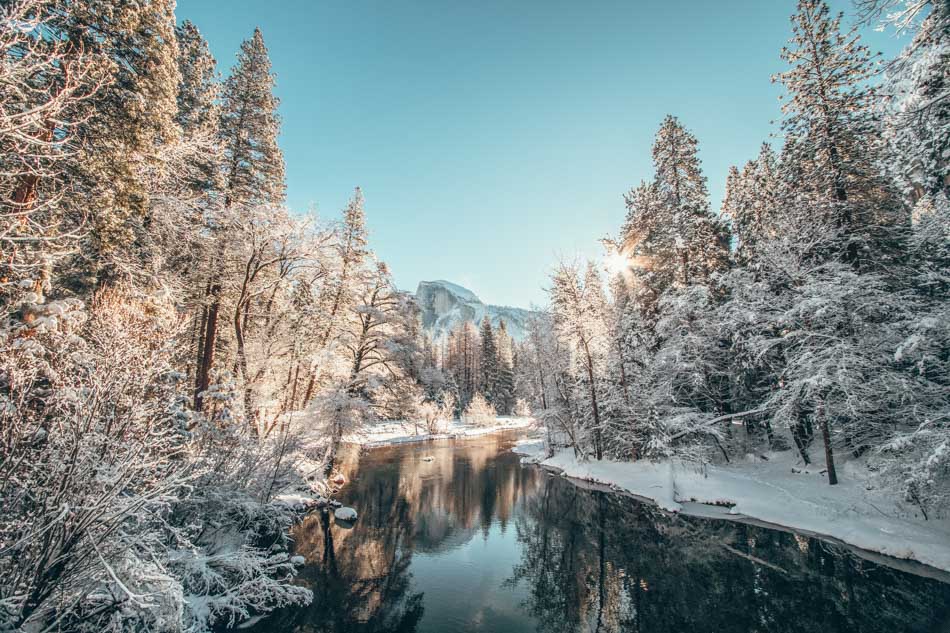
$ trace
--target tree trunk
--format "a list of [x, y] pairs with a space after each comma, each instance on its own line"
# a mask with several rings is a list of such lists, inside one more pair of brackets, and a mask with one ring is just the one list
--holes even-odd
[[624, 397], [625, 404], [629, 405], [629, 397], [627, 387], [627, 382], [625, 370], [625, 363], [623, 358], [622, 347], [618, 338], [617, 342], [617, 346], [619, 365], [621, 376], [621, 385]]
[[218, 315], [220, 307], [219, 295], [220, 287], [217, 283], [210, 287], [210, 294], [215, 298], [208, 308], [203, 343], [202, 357], [196, 375], [196, 383], [194, 403], [195, 411], [201, 411], [203, 406], [203, 393], [210, 387], [210, 372], [213, 364], [217, 330]]
[[[12, 193], [11, 200], [15, 212], [28, 212], [34, 209], [38, 196], [38, 187], [40, 179], [36, 173], [28, 173], [20, 176], [17, 184]], [[42, 131], [36, 135], [42, 143], [51, 143], [54, 139], [55, 123], [48, 118], [44, 123]], [[39, 164], [34, 164], [34, 168], [39, 168]], [[34, 163], [39, 163], [38, 159], [35, 159]]]
[[253, 390], [252, 381], [248, 369], [244, 331], [245, 322], [242, 318], [242, 311], [240, 303], [234, 311], [233, 322], [234, 330], [237, 347], [237, 363], [243, 379], [244, 385], [244, 402], [245, 416], [249, 427], [253, 434], [257, 435], [256, 415], [253, 409]]
[[315, 381], [316, 375], [315, 371], [311, 370], [310, 375], [301, 406], [306, 407], [312, 397], [315, 386]]
[[833, 450], [831, 444], [830, 431], [823, 403], [819, 403], [816, 412], [818, 416], [824, 445], [826, 465], [828, 477], [829, 485], [836, 485], [838, 482], [834, 463]]
[[590, 390], [592, 409], [592, 413], [594, 421], [595, 441], [595, 453], [597, 460], [601, 460], [603, 457], [601, 432], [599, 410], [593, 372], [592, 360], [589, 349], [585, 340], [584, 347], [586, 358], [586, 367], [590, 384]]

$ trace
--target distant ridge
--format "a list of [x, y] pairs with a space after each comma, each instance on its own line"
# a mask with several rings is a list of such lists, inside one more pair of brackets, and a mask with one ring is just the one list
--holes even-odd
[[469, 321], [477, 325], [487, 315], [494, 327], [498, 327], [503, 320], [509, 335], [514, 339], [520, 341], [524, 339], [527, 331], [527, 323], [533, 312], [526, 309], [493, 305], [483, 303], [475, 293], [457, 284], [444, 280], [420, 281], [415, 295], [422, 311], [423, 328], [436, 338], [445, 335], [465, 321]]

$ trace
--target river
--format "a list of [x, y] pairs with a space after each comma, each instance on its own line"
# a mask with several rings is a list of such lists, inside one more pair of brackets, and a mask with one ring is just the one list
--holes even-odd
[[514, 434], [463, 441], [440, 441], [359, 451], [351, 448], [342, 469], [348, 480], [339, 500], [361, 513], [353, 526], [337, 524], [330, 515], [314, 513], [295, 529], [296, 548], [307, 560], [299, 579], [315, 592], [311, 606], [277, 611], [254, 628], [260, 632], [430, 632], [555, 633], [592, 632], [695, 633], [760, 632], [882, 633], [919, 632], [950, 633], [950, 584], [943, 578], [905, 572], [868, 559], [845, 547], [785, 531], [722, 520], [671, 515], [622, 495], [583, 488], [535, 466], [523, 466], [510, 449]]

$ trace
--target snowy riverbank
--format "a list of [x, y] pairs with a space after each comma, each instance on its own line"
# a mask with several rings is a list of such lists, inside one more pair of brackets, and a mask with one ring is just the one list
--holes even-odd
[[528, 417], [497, 417], [494, 424], [482, 426], [466, 424], [458, 420], [446, 421], [439, 433], [428, 433], [422, 424], [402, 421], [381, 423], [365, 427], [358, 432], [346, 435], [343, 440], [346, 443], [357, 444], [366, 447], [377, 447], [405, 443], [442, 439], [461, 439], [481, 436], [502, 431], [528, 429], [534, 427], [535, 419]]
[[653, 502], [667, 511], [732, 519], [751, 519], [788, 528], [804, 534], [830, 537], [859, 548], [896, 558], [910, 560], [950, 572], [950, 522], [915, 518], [913, 509], [896, 503], [882, 492], [872, 489], [860, 463], [846, 463], [839, 473], [841, 481], [837, 486], [829, 486], [818, 465], [802, 468], [791, 451], [770, 454], [728, 467], [706, 466], [705, 473], [687, 465], [645, 462], [582, 461], [575, 458], [572, 450], [561, 451], [544, 460], [541, 442], [521, 442], [514, 450], [526, 456], [526, 460], [563, 472], [568, 477], [602, 484]]

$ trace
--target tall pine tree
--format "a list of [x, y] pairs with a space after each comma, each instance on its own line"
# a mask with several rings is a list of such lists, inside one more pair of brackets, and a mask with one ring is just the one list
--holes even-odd
[[822, 223], [839, 234], [832, 248], [855, 267], [887, 246], [886, 228], [902, 221], [902, 206], [887, 183], [883, 182], [876, 166], [880, 150], [879, 134], [875, 132], [874, 90], [868, 83], [876, 71], [870, 54], [855, 31], [841, 32], [841, 14], [832, 17], [824, 0], [799, 0], [797, 12], [791, 17], [793, 37], [780, 55], [792, 68], [773, 77], [785, 86], [787, 97], [783, 106], [785, 116], [782, 126], [786, 139], [782, 160], [784, 181], [793, 184], [793, 203], [798, 226]]
[[779, 191], [778, 170], [777, 160], [770, 146], [764, 143], [761, 148], [759, 156], [745, 165], [741, 172], [735, 167], [731, 168], [727, 177], [725, 194], [722, 205], [722, 216], [730, 221], [735, 239], [735, 258], [741, 264], [746, 264], [756, 261], [761, 243], [776, 235]]
[[220, 130], [225, 156], [225, 205], [240, 204], [280, 204], [285, 196], [284, 159], [277, 143], [281, 120], [276, 112], [279, 102], [273, 91], [276, 82], [262, 34], [258, 27], [250, 39], [243, 42], [236, 66], [224, 85]]
[[[279, 101], [273, 94], [275, 80], [260, 28], [255, 30], [252, 38], [242, 43], [237, 64], [225, 83], [219, 128], [219, 132], [224, 155], [224, 175], [223, 204], [227, 208], [237, 205], [279, 204], [283, 201], [285, 188], [283, 157], [277, 143], [280, 121], [276, 111]], [[218, 340], [218, 326], [222, 287], [219, 268], [225, 246], [227, 226], [216, 228], [219, 246], [209, 265], [209, 279], [206, 286], [204, 306], [200, 318], [195, 391], [195, 408], [202, 408], [202, 393], [208, 389]]]
[[203, 197], [220, 190], [221, 182], [219, 147], [219, 112], [217, 101], [219, 90], [215, 60], [211, 54], [207, 42], [194, 24], [186, 20], [176, 28], [179, 53], [179, 67], [181, 78], [178, 94], [176, 120], [182, 131], [184, 150], [184, 166], [180, 189], [187, 197]]
[[724, 267], [728, 256], [728, 240], [726, 228], [710, 211], [708, 191], [698, 155], [698, 142], [674, 116], [667, 116], [658, 131], [653, 149], [653, 158], [656, 171], [656, 187], [663, 209], [666, 226], [661, 229], [668, 232], [667, 244], [673, 258], [663, 263], [670, 268], [674, 282], [683, 285], [706, 282], [711, 274]]
[[[108, 79], [92, 98], [81, 103], [72, 117], [83, 122], [79, 128], [81, 152], [76, 153], [70, 165], [74, 191], [81, 194], [90, 217], [92, 229], [80, 271], [87, 275], [77, 280], [83, 283], [96, 282], [120, 273], [130, 275], [138, 274], [140, 236], [148, 232], [148, 214], [151, 196], [162, 183], [169, 167], [168, 150], [178, 144], [179, 129], [175, 121], [179, 76], [173, 0], [85, 0], [71, 3], [67, 11], [54, 12], [58, 18], [57, 29], [76, 51], [97, 59]], [[89, 81], [101, 83], [103, 78], [90, 76]]]
[[480, 379], [479, 390], [489, 403], [497, 408], [497, 404], [499, 372], [499, 362], [494, 330], [488, 317], [484, 316], [480, 325], [481, 351], [479, 373]]

